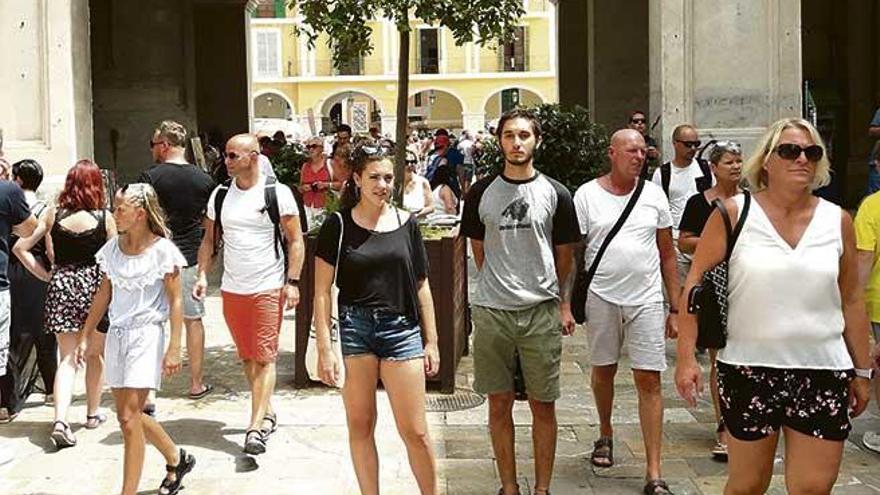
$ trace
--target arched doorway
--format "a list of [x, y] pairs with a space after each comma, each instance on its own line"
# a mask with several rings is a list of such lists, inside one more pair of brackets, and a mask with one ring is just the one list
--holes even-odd
[[326, 98], [321, 106], [321, 115], [322, 119], [321, 128], [328, 133], [333, 132], [338, 125], [344, 123], [352, 127], [352, 131], [356, 134], [366, 134], [372, 126], [380, 127], [381, 123], [381, 108], [377, 100], [370, 95], [364, 92], [353, 90], [338, 93]]
[[291, 120], [293, 113], [293, 109], [290, 101], [283, 95], [279, 93], [267, 91], [259, 94], [254, 98], [254, 117], [258, 119], [278, 119]]
[[463, 106], [460, 98], [450, 92], [438, 89], [425, 89], [412, 93], [408, 100], [408, 116], [411, 129], [420, 129], [431, 130], [443, 128], [458, 132], [463, 128], [462, 114]]
[[534, 91], [524, 88], [515, 87], [504, 89], [492, 94], [487, 100], [484, 105], [484, 109], [487, 121], [490, 122], [497, 120], [503, 113], [511, 109], [521, 106], [527, 107], [543, 103], [544, 99]]

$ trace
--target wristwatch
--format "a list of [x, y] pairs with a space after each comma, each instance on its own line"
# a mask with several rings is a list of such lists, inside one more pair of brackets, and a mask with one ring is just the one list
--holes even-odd
[[871, 368], [862, 369], [858, 368], [854, 369], [856, 377], [865, 378], [869, 380], [873, 378], [875, 369]]
[[299, 283], [299, 279], [289, 277], [286, 279], [286, 283], [287, 285], [291, 285], [297, 287], [298, 287]]

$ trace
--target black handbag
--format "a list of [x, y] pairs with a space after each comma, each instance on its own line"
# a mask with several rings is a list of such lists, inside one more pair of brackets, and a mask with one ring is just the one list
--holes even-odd
[[591, 281], [595, 274], [599, 263], [610, 242], [619, 231], [632, 211], [643, 189], [645, 180], [639, 179], [635, 189], [619, 218], [603, 241], [588, 271], [584, 271], [585, 260], [581, 255], [576, 262], [576, 269], [574, 285], [572, 290], [571, 303], [572, 316], [579, 325], [586, 322], [586, 311], [585, 306]]
[[728, 284], [728, 265], [734, 246], [741, 231], [748, 213], [751, 201], [750, 194], [746, 191], [744, 195], [743, 209], [734, 229], [729, 215], [722, 201], [716, 198], [712, 203], [719, 211], [724, 222], [727, 242], [727, 246], [725, 259], [704, 273], [699, 284], [692, 288], [688, 296], [688, 312], [697, 315], [698, 325], [697, 348], [720, 349], [725, 347], [727, 334]]

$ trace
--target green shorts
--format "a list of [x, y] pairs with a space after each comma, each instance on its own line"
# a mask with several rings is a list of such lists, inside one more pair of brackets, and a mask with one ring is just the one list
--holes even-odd
[[559, 379], [562, 347], [562, 329], [557, 300], [549, 300], [524, 310], [503, 310], [474, 306], [472, 314], [474, 327], [473, 348], [474, 370], [474, 390], [484, 394], [514, 392], [515, 352], [519, 354], [526, 391], [530, 399], [550, 403], [560, 397]]

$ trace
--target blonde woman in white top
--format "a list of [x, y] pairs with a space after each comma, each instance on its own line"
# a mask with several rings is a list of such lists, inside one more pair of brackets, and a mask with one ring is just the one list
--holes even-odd
[[[124, 445], [122, 495], [133, 495], [137, 493], [143, 467], [146, 440], [153, 444], [165, 459], [167, 473], [158, 490], [159, 495], [174, 495], [180, 490], [183, 477], [195, 466], [195, 457], [177, 446], [158, 422], [143, 412], [149, 391], [160, 389], [162, 376], [177, 373], [181, 368], [181, 339], [183, 320], [180, 271], [187, 261], [170, 239], [158, 198], [153, 188], [147, 184], [131, 184], [122, 188], [116, 196], [114, 214], [119, 236], [109, 240], [95, 256], [103, 277], [84, 326], [86, 335], [93, 334], [102, 315], [109, 309], [110, 325], [104, 349], [106, 381], [112, 390]], [[166, 351], [165, 343], [165, 323], [170, 320], [171, 334]], [[94, 352], [94, 349], [83, 349], [78, 352]]]
[[[821, 138], [813, 126], [800, 118], [780, 119], [769, 128], [743, 170], [753, 193], [751, 206], [729, 262], [727, 344], [718, 357], [718, 377], [722, 416], [728, 429], [729, 473], [725, 494], [764, 493], [770, 482], [780, 430], [785, 436], [785, 474], [788, 493], [830, 493], [838, 474], [845, 439], [851, 428], [849, 417], [864, 412], [869, 395], [871, 361], [868, 340], [868, 322], [858, 277], [854, 232], [849, 213], [811, 193], [830, 181], [829, 165]], [[695, 395], [702, 387], [702, 374], [693, 354], [698, 329], [696, 317], [683, 311], [679, 317], [678, 365], [675, 379], [679, 394], [695, 407]], [[688, 295], [705, 271], [725, 259], [726, 232], [719, 212], [711, 213], [686, 280], [680, 307], [687, 308]], [[736, 222], [745, 200], [741, 194], [724, 202], [732, 222]]]

